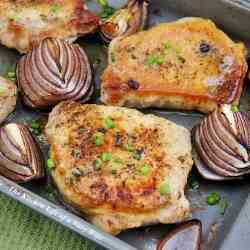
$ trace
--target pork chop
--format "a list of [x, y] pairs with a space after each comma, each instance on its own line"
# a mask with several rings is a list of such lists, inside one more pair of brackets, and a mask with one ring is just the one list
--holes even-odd
[[109, 64], [102, 77], [102, 88], [101, 99], [105, 104], [142, 108], [151, 106], [158, 107], [190, 110], [195, 109], [206, 113], [215, 109], [219, 104], [226, 103], [238, 104], [241, 95], [244, 79], [247, 71], [246, 54], [245, 46], [241, 43], [235, 43], [224, 33], [216, 27], [212, 21], [200, 18], [185, 18], [175, 22], [161, 24], [148, 30], [126, 37], [117, 38], [111, 44], [109, 48]]
[[83, 0], [6, 0], [0, 0], [0, 42], [6, 46], [11, 48], [15, 48], [21, 52], [26, 52], [43, 39], [48, 37], [52, 37], [70, 39], [71, 41], [75, 40], [78, 36], [84, 35], [95, 30], [99, 22], [99, 18], [94, 14], [87, 10]]
[[17, 88], [15, 84], [13, 82], [2, 77], [0, 77], [0, 123], [2, 123], [11, 112], [15, 109], [17, 96]]
[[107, 232], [116, 234], [123, 230], [140, 226], [159, 223], [174, 223], [184, 220], [189, 213], [189, 203], [184, 194], [184, 188], [186, 184], [188, 175], [192, 166], [190, 132], [186, 129], [162, 118], [152, 115], [145, 115], [135, 110], [125, 108], [88, 104], [82, 105], [78, 103], [67, 101], [56, 106], [50, 114], [48, 123], [45, 130], [50, 146], [51, 157], [56, 168], [52, 171], [53, 179], [66, 202], [85, 214], [87, 219]]

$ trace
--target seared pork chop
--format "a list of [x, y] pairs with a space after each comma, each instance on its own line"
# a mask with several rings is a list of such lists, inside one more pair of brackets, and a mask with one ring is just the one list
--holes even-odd
[[237, 105], [241, 95], [244, 79], [247, 71], [246, 54], [246, 49], [242, 43], [234, 43], [227, 35], [217, 28], [212, 21], [199, 18], [184, 18], [176, 22], [161, 24], [147, 31], [140, 32], [131, 36], [118, 38], [113, 41], [109, 48], [109, 64], [102, 77], [102, 91], [101, 98], [104, 103], [114, 105], [134, 107], [158, 107], [184, 109], [190, 110], [195, 109], [204, 112], [209, 112], [215, 109], [219, 103], [233, 103]]
[[73, 41], [79, 36], [89, 33], [95, 30], [99, 22], [99, 20], [97, 16], [86, 9], [83, 0], [4, 0], [0, 0], [0, 39], [1, 43], [8, 47], [16, 49], [21, 52], [26, 52], [43, 39], [49, 37], [53, 37], [69, 39]]
[[2, 77], [0, 77], [0, 123], [2, 123], [9, 114], [15, 109], [17, 96], [17, 88], [15, 84], [13, 82]]
[[90, 221], [104, 230], [112, 234], [116, 234], [123, 230], [149, 224], [164, 223], [174, 223], [184, 220], [189, 213], [189, 203], [184, 194], [184, 188], [186, 184], [188, 175], [192, 166], [190, 135], [188, 130], [169, 121], [152, 115], [145, 115], [135, 110], [125, 108], [88, 104], [82, 105], [78, 103], [67, 101], [56, 106], [50, 114], [48, 123], [46, 127], [46, 133], [51, 149], [51, 157], [55, 165], [52, 175], [55, 182], [65, 201], [84, 213]]

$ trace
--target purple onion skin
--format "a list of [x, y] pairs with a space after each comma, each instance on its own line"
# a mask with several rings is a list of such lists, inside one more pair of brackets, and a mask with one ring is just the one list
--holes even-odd
[[165, 236], [160, 242], [157, 247], [157, 250], [169, 250], [180, 249], [197, 250], [201, 250], [202, 229], [202, 225], [200, 221], [195, 219], [178, 225]]
[[18, 84], [24, 103], [28, 106], [32, 108], [47, 109], [64, 100], [70, 100], [87, 102], [91, 97], [94, 90], [94, 84], [92, 81], [92, 70], [87, 55], [81, 47], [75, 44], [71, 44], [66, 41], [54, 38], [47, 38], [31, 51], [20, 59], [17, 69], [17, 76]]
[[193, 156], [195, 164], [200, 174], [206, 179], [218, 181], [240, 179], [244, 176], [250, 174], [250, 159], [249, 155], [250, 141], [250, 120], [247, 114], [243, 112], [232, 112], [228, 105], [223, 105], [207, 117], [205, 117], [201, 123], [192, 130], [193, 144]]
[[37, 142], [36, 142], [28, 128], [24, 125], [15, 123], [11, 123], [0, 128], [0, 174], [18, 183], [23, 183], [35, 179], [42, 178], [44, 175], [44, 165], [45, 165], [42, 152]]
[[[122, 8], [118, 10], [109, 18], [102, 23], [100, 27], [100, 33], [103, 40], [107, 43], [111, 42], [111, 41], [117, 37], [131, 35], [139, 31], [144, 29], [147, 24], [148, 17], [148, 13], [149, 1], [143, 0], [129, 0]], [[125, 10], [130, 16], [127, 21], [126, 19], [127, 26], [125, 30], [121, 30], [121, 27], [119, 27], [118, 23], [115, 22], [114, 18], [120, 16], [121, 19], [122, 17], [122, 12], [123, 14]]]

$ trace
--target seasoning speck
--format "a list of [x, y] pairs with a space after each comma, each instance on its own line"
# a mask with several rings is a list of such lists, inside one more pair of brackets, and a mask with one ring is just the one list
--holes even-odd
[[209, 52], [211, 48], [209, 44], [203, 41], [200, 45], [200, 52], [203, 53], [208, 53]]
[[130, 81], [129, 79], [127, 83], [129, 87], [136, 90], [139, 89], [140, 85], [138, 82], [132, 79], [130, 79]]

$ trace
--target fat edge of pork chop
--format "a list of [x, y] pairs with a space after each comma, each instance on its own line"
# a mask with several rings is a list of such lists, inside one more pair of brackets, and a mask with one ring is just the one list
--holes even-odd
[[99, 18], [93, 13], [88, 10], [84, 4], [84, 0], [32, 0], [19, 0], [15, 1], [7, 0], [2, 0], [0, 3], [0, 40], [2, 44], [10, 48], [16, 48], [19, 52], [24, 53], [28, 51], [38, 44], [42, 40], [49, 37], [53, 37], [68, 40], [73, 42], [78, 37], [93, 32], [97, 27], [99, 23]]
[[63, 102], [55, 107], [49, 116], [49, 120], [45, 130], [51, 149], [51, 155], [56, 167], [52, 174], [55, 183], [66, 202], [83, 213], [89, 221], [111, 234], [117, 234], [123, 230], [158, 223], [176, 223], [186, 219], [190, 211], [189, 203], [184, 194], [184, 188], [186, 184], [188, 175], [192, 166], [190, 132], [186, 129], [162, 118], [151, 115], [145, 115], [135, 110], [124, 108], [89, 104], [83, 105], [72, 102]]
[[245, 76], [247, 71], [246, 54], [246, 47], [241, 43], [234, 43], [227, 35], [217, 28], [212, 21], [200, 18], [183, 18], [176, 22], [160, 24], [152, 28], [147, 31], [143, 31], [131, 36], [117, 38], [110, 44], [109, 51], [109, 64], [102, 76], [101, 95], [101, 99], [105, 104], [140, 108], [153, 107], [193, 110], [197, 110], [206, 113], [213, 111], [219, 104], [226, 103], [231, 103], [238, 105], [242, 90]]

